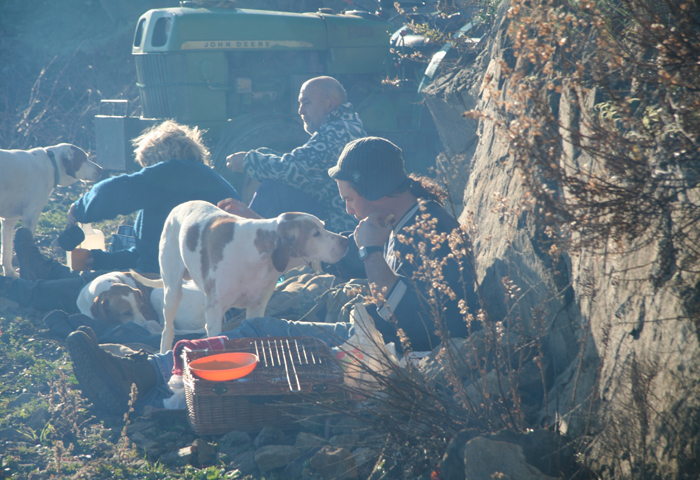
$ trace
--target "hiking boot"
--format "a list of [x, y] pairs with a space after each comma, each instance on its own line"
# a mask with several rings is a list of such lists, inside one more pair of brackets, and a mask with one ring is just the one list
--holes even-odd
[[17, 230], [15, 235], [14, 246], [19, 264], [20, 274], [20, 278], [35, 281], [39, 279], [49, 279], [52, 267], [59, 262], [44, 256], [36, 245], [33, 235], [29, 229], [24, 227]]
[[97, 338], [90, 327], [81, 327], [67, 337], [66, 344], [73, 363], [73, 370], [84, 395], [98, 408], [114, 414], [121, 414], [127, 412], [132, 383], [137, 385], [137, 399], [141, 397], [156, 385], [156, 373], [154, 367], [148, 362], [148, 354], [142, 351], [123, 357], [118, 357], [102, 350], [97, 343]]

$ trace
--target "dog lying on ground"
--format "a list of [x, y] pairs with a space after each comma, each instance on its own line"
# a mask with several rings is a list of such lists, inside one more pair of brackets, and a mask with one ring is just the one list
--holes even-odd
[[[154, 334], [161, 334], [163, 321], [164, 292], [163, 288], [152, 288], [140, 282], [130, 272], [110, 272], [94, 279], [81, 290], [77, 302], [78, 309], [85, 315], [115, 325], [132, 321], [144, 327]], [[183, 300], [175, 318], [175, 329], [178, 334], [195, 333], [204, 333], [204, 294], [190, 282], [183, 285]]]
[[58, 186], [68, 186], [79, 180], [96, 181], [102, 178], [102, 168], [88, 160], [87, 154], [77, 146], [66, 144], [60, 144], [55, 146], [26, 150], [0, 150], [0, 205], [0, 214], [2, 234], [1, 258], [5, 276], [18, 277], [12, 265], [13, 239], [14, 228], [18, 220], [34, 234], [39, 217], [53, 190]]
[[325, 230], [322, 222], [315, 216], [304, 213], [285, 213], [273, 219], [248, 219], [230, 214], [205, 201], [190, 201], [175, 207], [168, 216], [161, 236], [159, 257], [162, 281], [156, 282], [139, 277], [144, 284], [154, 287], [163, 286], [165, 290], [164, 314], [164, 328], [161, 340], [161, 353], [172, 348], [174, 320], [183, 295], [182, 282], [189, 277], [204, 292], [206, 331], [208, 337], [220, 335], [224, 313], [232, 307], [245, 308], [247, 318], [262, 317], [278, 279], [284, 272], [315, 260], [331, 263], [339, 261], [347, 252], [348, 238]]

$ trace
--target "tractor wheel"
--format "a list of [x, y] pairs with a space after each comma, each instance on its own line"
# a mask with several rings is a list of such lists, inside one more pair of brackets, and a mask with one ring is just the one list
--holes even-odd
[[249, 203], [259, 183], [248, 177], [244, 174], [231, 172], [226, 165], [226, 157], [233, 153], [265, 147], [282, 154], [289, 152], [295, 148], [302, 145], [308, 140], [309, 136], [304, 130], [302, 125], [296, 117], [277, 115], [276, 116], [250, 117], [236, 120], [224, 133], [213, 151], [212, 156], [215, 170], [230, 182], [239, 193], [245, 203]]

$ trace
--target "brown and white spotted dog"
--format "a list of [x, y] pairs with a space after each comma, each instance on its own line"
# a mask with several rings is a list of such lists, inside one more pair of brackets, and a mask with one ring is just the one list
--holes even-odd
[[34, 235], [39, 217], [53, 190], [58, 186], [68, 186], [79, 180], [96, 181], [102, 178], [102, 169], [96, 164], [88, 160], [87, 154], [79, 147], [69, 144], [60, 144], [54, 146], [24, 150], [0, 150], [0, 215], [2, 234], [1, 258], [5, 276], [18, 276], [12, 265], [13, 239], [14, 228], [18, 220], [22, 218], [22, 226], [29, 228]]
[[[127, 272], [110, 272], [99, 276], [84, 286], [79, 295], [76, 303], [81, 313], [95, 319], [101, 320], [114, 325], [132, 322], [139, 324], [155, 334], [161, 334], [163, 320], [164, 292], [163, 288], [152, 288], [139, 281], [140, 275]], [[204, 294], [190, 282], [183, 284], [183, 298], [175, 320], [175, 330], [179, 334], [204, 332]]]
[[[172, 349], [174, 319], [181, 301], [183, 280], [189, 278], [204, 292], [206, 331], [208, 336], [215, 336], [221, 333], [222, 321], [225, 312], [233, 307], [246, 309], [247, 318], [263, 316], [279, 276], [289, 270], [315, 260], [330, 263], [338, 262], [347, 252], [348, 238], [325, 230], [323, 223], [315, 216], [304, 213], [285, 213], [273, 219], [248, 219], [230, 214], [209, 203], [202, 201], [191, 201], [175, 207], [168, 216], [161, 236], [159, 257], [162, 281], [165, 291], [163, 314], [164, 328], [161, 340], [161, 353]], [[147, 285], [158, 287], [159, 283], [138, 278]]]

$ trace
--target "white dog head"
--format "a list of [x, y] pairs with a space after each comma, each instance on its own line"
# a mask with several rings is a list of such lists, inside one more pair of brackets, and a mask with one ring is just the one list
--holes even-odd
[[302, 213], [291, 212], [281, 214], [277, 219], [278, 223], [277, 232], [265, 232], [259, 230], [255, 243], [260, 250], [260, 243], [272, 241], [268, 233], [274, 233], [274, 249], [271, 256], [273, 265], [277, 271], [283, 272], [287, 269], [291, 258], [297, 258], [306, 263], [316, 260], [328, 263], [336, 263], [345, 255], [348, 249], [348, 238], [328, 231], [324, 227], [323, 222], [313, 215]]
[[88, 159], [86, 152], [80, 148], [74, 145], [66, 143], [44, 148], [46, 151], [54, 154], [57, 164], [59, 164], [63, 171], [59, 177], [59, 185], [63, 186], [67, 186], [79, 180], [92, 181], [97, 181], [101, 179], [103, 175], [103, 171], [101, 167]]

